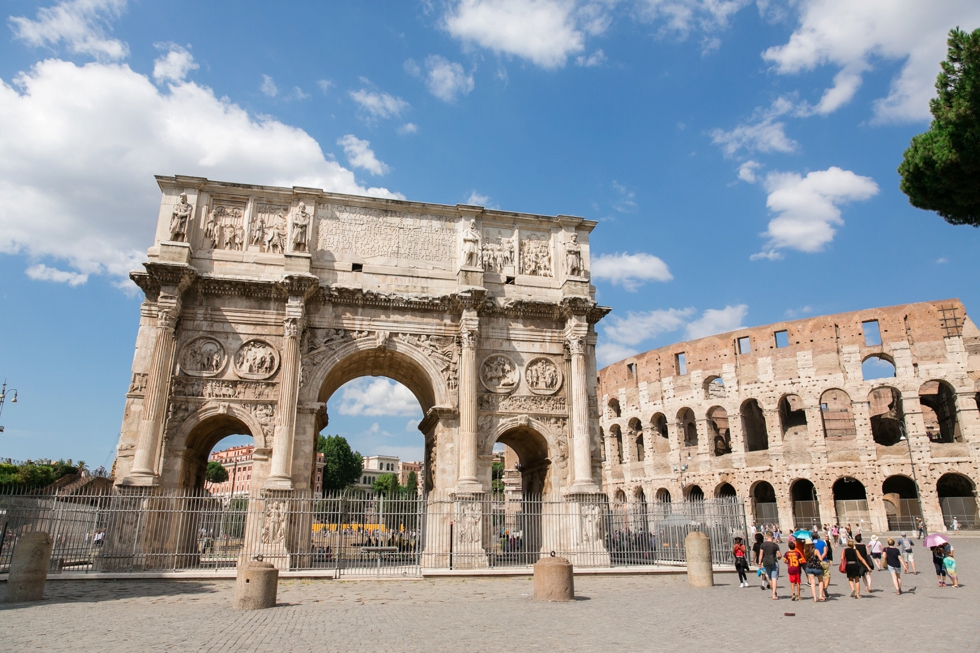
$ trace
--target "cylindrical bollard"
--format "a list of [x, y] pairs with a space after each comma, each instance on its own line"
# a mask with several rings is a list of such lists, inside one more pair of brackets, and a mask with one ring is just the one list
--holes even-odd
[[688, 534], [685, 540], [685, 551], [689, 584], [694, 587], [713, 587], [713, 574], [710, 538], [703, 532], [694, 531]]
[[45, 584], [53, 547], [53, 538], [45, 532], [36, 531], [23, 534], [16, 543], [13, 553], [7, 584], [6, 602], [11, 603], [38, 601], [43, 599]]
[[544, 557], [534, 564], [533, 582], [534, 586], [533, 598], [537, 601], [565, 602], [574, 600], [573, 566], [567, 559], [560, 557]]
[[248, 562], [245, 566], [240, 568], [237, 575], [234, 598], [234, 609], [243, 610], [256, 610], [274, 607], [277, 599], [278, 570], [272, 563], [256, 560]]

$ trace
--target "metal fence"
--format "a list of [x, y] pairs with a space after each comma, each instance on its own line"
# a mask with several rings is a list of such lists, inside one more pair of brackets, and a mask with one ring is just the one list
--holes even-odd
[[465, 569], [529, 567], [543, 555], [562, 555], [581, 568], [684, 564], [684, 537], [693, 530], [709, 534], [715, 564], [730, 564], [731, 537], [745, 534], [745, 514], [741, 501], [725, 499], [678, 503], [610, 503], [603, 495], [572, 500], [513, 495], [486, 496], [473, 500], [442, 496], [392, 498], [371, 493], [345, 492], [324, 497], [307, 495], [217, 496], [185, 491], [121, 491], [115, 488], [107, 492], [59, 494], [28, 492], [0, 494], [0, 573], [7, 572], [15, 543], [22, 533], [41, 529], [54, 537], [51, 572], [156, 572], [174, 570], [233, 570], [240, 562], [261, 556], [283, 570], [318, 570], [340, 576], [386, 575], [417, 576], [424, 569]]
[[950, 530], [975, 530], [980, 529], [980, 515], [978, 515], [978, 505], [975, 497], [942, 497], [940, 502], [946, 528]]

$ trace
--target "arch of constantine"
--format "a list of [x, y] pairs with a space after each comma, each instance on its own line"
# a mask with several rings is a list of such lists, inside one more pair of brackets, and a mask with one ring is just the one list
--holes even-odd
[[562, 534], [573, 551], [602, 552], [588, 508], [600, 493], [599, 411], [596, 400], [595, 325], [609, 310], [596, 305], [589, 279], [589, 234], [597, 223], [572, 216], [546, 217], [463, 205], [449, 206], [341, 195], [310, 188], [249, 186], [180, 176], [156, 178], [162, 193], [155, 240], [142, 271], [130, 275], [145, 294], [114, 475], [120, 491], [146, 497], [165, 490], [203, 488], [207, 454], [220, 439], [236, 432], [254, 437], [253, 494], [268, 506], [262, 524], [249, 524], [249, 530], [262, 529], [262, 540], [293, 552], [305, 546], [291, 524], [284, 524], [279, 500], [310, 492], [315, 466], [315, 437], [327, 424], [326, 401], [347, 381], [366, 375], [390, 377], [411, 389], [425, 413], [419, 427], [425, 443], [424, 483], [428, 496], [456, 502], [452, 550], [480, 553], [488, 536], [480, 527], [481, 497], [490, 490], [493, 443], [504, 442], [520, 456], [525, 491], [563, 502], [578, 524]]
[[912, 530], [920, 516], [933, 531], [956, 524], [977, 528], [976, 484], [980, 479], [980, 331], [966, 314], [963, 304], [956, 299], [865, 310], [762, 326], [676, 344], [629, 357], [599, 371], [604, 487], [611, 500], [626, 505], [728, 496], [744, 499], [750, 522], [779, 524], [784, 531], [816, 524], [849, 523], [879, 530]]

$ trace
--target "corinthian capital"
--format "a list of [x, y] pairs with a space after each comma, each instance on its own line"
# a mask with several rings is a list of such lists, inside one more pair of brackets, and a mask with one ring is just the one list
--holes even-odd
[[284, 332], [284, 336], [287, 338], [297, 338], [299, 337], [303, 327], [301, 319], [294, 317], [289, 317], [283, 320]]
[[174, 330], [176, 327], [178, 316], [178, 311], [176, 307], [170, 306], [159, 306], [157, 312], [157, 326], [160, 327]]
[[461, 343], [464, 348], [476, 348], [477, 344], [477, 340], [479, 333], [477, 329], [465, 325], [461, 327], [460, 332]]
[[585, 351], [586, 340], [584, 336], [571, 336], [566, 339], [566, 343], [572, 355], [583, 355]]

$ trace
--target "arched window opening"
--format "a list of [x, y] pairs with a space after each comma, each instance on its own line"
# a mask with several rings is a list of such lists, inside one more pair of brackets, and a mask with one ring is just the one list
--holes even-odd
[[645, 458], [644, 442], [642, 426], [640, 420], [636, 418], [632, 418], [628, 425], [635, 448], [636, 455], [635, 462], [643, 462]]
[[881, 387], [873, 390], [869, 396], [872, 432], [874, 441], [878, 444], [885, 446], [895, 445], [905, 437], [906, 429], [901, 395], [898, 390], [890, 387]]
[[848, 394], [842, 390], [836, 389], [831, 389], [824, 392], [821, 396], [820, 401], [825, 438], [852, 438], [856, 436], [856, 428], [851, 400]]
[[731, 484], [726, 482], [721, 484], [716, 488], [715, 493], [716, 498], [726, 498], [733, 499], [737, 497], [737, 493], [735, 489]]
[[882, 495], [885, 506], [889, 531], [910, 531], [914, 530], [921, 515], [916, 487], [913, 479], [900, 475], [888, 477], [882, 484]]
[[716, 456], [721, 456], [731, 453], [731, 441], [729, 423], [727, 411], [721, 406], [710, 409], [707, 416], [712, 430], [713, 451]]
[[702, 502], [706, 499], [704, 493], [701, 487], [697, 485], [690, 485], [685, 490], [685, 494], [686, 500], [694, 502]]
[[804, 435], [807, 430], [807, 420], [802, 398], [794, 394], [782, 396], [778, 404], [780, 423], [783, 436]]
[[835, 482], [832, 489], [834, 498], [837, 520], [839, 524], [846, 525], [858, 526], [865, 531], [871, 524], [865, 486], [858, 480], [852, 477], [842, 477]]
[[816, 490], [812, 482], [807, 479], [798, 479], [791, 485], [791, 494], [793, 505], [795, 528], [820, 528], [820, 516]]
[[683, 408], [678, 414], [678, 421], [681, 433], [683, 434], [683, 446], [688, 447], [698, 447], [698, 436], [694, 412], [689, 408]]
[[619, 400], [615, 398], [611, 398], [608, 403], [608, 414], [610, 418], [617, 418], [621, 416], [621, 409]]
[[252, 488], [254, 442], [250, 435], [234, 434], [223, 438], [214, 445], [208, 455], [201, 486], [209, 495], [219, 497], [248, 496]]
[[978, 518], [978, 508], [976, 498], [976, 485], [969, 477], [956, 473], [948, 473], [939, 478], [936, 486], [946, 528], [950, 530], [975, 530], [980, 528], [980, 518]]
[[652, 443], [655, 453], [668, 453], [670, 450], [670, 445], [667, 417], [661, 413], [657, 413], [652, 418], [650, 424], [650, 430], [653, 436], [648, 443]]
[[742, 424], [745, 441], [746, 450], [750, 452], [768, 449], [768, 436], [764, 414], [756, 399], [749, 399], [742, 404], [741, 411]]
[[615, 492], [615, 499], [616, 503], [621, 504], [625, 504], [627, 500], [625, 492], [621, 488]]
[[656, 502], [651, 511], [655, 515], [655, 519], [661, 520], [667, 517], [671, 514], [671, 493], [665, 488], [659, 488], [655, 494], [655, 502]]
[[606, 447], [606, 442], [604, 430], [601, 426], [599, 429], [599, 445], [601, 461], [604, 462], [607, 460]]
[[886, 357], [882, 355], [872, 355], [865, 359], [862, 364], [862, 375], [865, 380], [869, 381], [884, 378], [892, 378], [896, 376], [896, 369], [894, 363]]
[[955, 391], [944, 381], [932, 380], [922, 385], [919, 390], [919, 396], [925, 428], [930, 441], [942, 443], [959, 442], [962, 438], [957, 418]]
[[771, 484], [765, 481], [759, 481], [754, 486], [752, 492], [753, 510], [755, 525], [760, 526], [767, 524], [779, 524], [779, 518], [775, 490]]
[[726, 391], [723, 379], [717, 376], [711, 376], [704, 383], [705, 398], [709, 400], [716, 399], [725, 399], [726, 395]]
[[613, 425], [610, 427], [610, 431], [612, 438], [612, 442], [615, 448], [615, 460], [620, 464], [624, 463], [623, 442], [621, 428], [617, 425]]
[[671, 495], [669, 491], [665, 488], [660, 488], [656, 494], [656, 500], [661, 503], [671, 503]]

